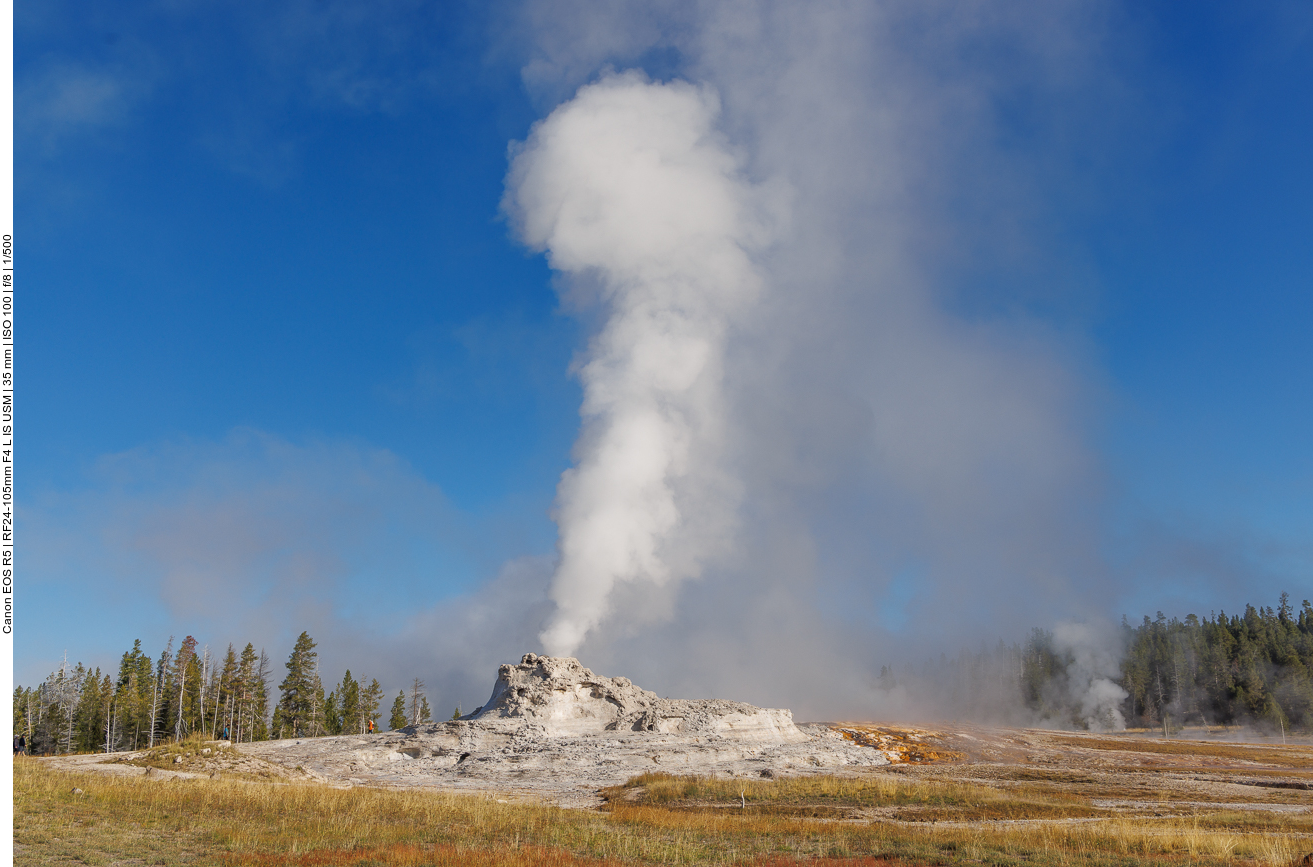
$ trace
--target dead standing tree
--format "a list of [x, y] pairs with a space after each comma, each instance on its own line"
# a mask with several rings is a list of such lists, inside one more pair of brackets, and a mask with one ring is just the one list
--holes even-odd
[[410, 696], [410, 726], [418, 725], [420, 721], [421, 702], [424, 697], [423, 689], [425, 685], [418, 677], [414, 679]]

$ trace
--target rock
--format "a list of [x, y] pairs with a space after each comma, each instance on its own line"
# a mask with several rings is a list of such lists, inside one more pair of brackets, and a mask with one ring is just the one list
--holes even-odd
[[597, 805], [599, 788], [618, 785], [645, 772], [776, 779], [801, 773], [852, 772], [889, 763], [881, 751], [849, 741], [823, 725], [796, 726], [789, 710], [760, 708], [737, 701], [665, 699], [623, 677], [600, 677], [572, 658], [526, 655], [520, 663], [500, 666], [489, 702], [475, 712], [456, 720], [420, 725], [372, 736], [352, 735], [243, 744], [243, 754], [343, 785], [425, 786], [482, 791], [515, 791], [573, 806]]
[[211, 749], [209, 748], [204, 748], [200, 751], [202, 755], [207, 756], [211, 754]]
[[83, 789], [75, 787], [71, 790], [71, 794], [75, 796], [81, 796], [83, 793]]
[[179, 755], [175, 757], [174, 762], [176, 764], [180, 764], [184, 761], [183, 756]]
[[474, 721], [506, 720], [539, 726], [547, 737], [575, 736], [620, 731], [716, 736], [765, 743], [794, 743], [808, 739], [794, 725], [790, 710], [758, 708], [741, 702], [718, 700], [666, 700], [633, 684], [629, 679], [597, 676], [574, 658], [541, 656], [526, 653], [519, 665], [502, 664], [490, 698], [484, 706], [462, 719]]

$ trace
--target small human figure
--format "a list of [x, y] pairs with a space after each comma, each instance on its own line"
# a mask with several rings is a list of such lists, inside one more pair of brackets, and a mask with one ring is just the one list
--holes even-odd
[[25, 735], [20, 734], [14, 738], [14, 755], [24, 754], [26, 747]]
[[228, 741], [229, 737], [229, 727], [225, 726], [223, 730], [223, 739]]
[[369, 733], [374, 733], [375, 729], [375, 722], [371, 719], [368, 724], [368, 729]]

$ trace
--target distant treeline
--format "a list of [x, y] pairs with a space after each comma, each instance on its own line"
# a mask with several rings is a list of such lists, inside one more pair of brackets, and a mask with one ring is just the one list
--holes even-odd
[[1191, 613], [1184, 621], [1165, 618], [1161, 612], [1137, 626], [1123, 624], [1127, 650], [1122, 662], [1122, 687], [1130, 694], [1124, 705], [1127, 723], [1149, 726], [1190, 724], [1221, 725], [1259, 723], [1271, 728], [1313, 730], [1313, 606], [1305, 599], [1298, 613], [1291, 608], [1288, 594], [1282, 593], [1277, 609], [1246, 606], [1243, 615], [1228, 616], [1220, 611], [1215, 618], [1201, 619]]
[[1276, 608], [1247, 605], [1243, 614], [1169, 619], [1161, 612], [1135, 626], [1124, 618], [1118, 635], [1095, 638], [1089, 632], [1034, 629], [1026, 644], [998, 644], [995, 648], [938, 659], [896, 678], [892, 668], [883, 668], [876, 685], [890, 693], [901, 687], [908, 701], [922, 712], [1019, 724], [1035, 724], [1098, 729], [1142, 727], [1173, 731], [1185, 726], [1252, 725], [1271, 731], [1313, 732], [1313, 606], [1305, 599], [1297, 612], [1284, 592]]
[[[954, 715], [992, 721], [1092, 728], [1149, 727], [1171, 731], [1186, 725], [1255, 725], [1271, 730], [1313, 732], [1313, 606], [1305, 599], [1297, 612], [1283, 593], [1276, 609], [1247, 606], [1242, 615], [1169, 619], [1162, 613], [1135, 626], [1124, 619], [1118, 636], [1100, 646], [1085, 632], [1034, 630], [1025, 645], [1000, 643], [993, 649], [941, 658], [899, 678], [889, 666], [882, 669], [876, 686], [890, 694], [901, 690], [918, 712]], [[140, 749], [195, 734], [237, 742], [366, 732], [385, 728], [378, 716], [384, 696], [377, 679], [354, 678], [349, 669], [326, 693], [319, 673], [315, 642], [303, 631], [286, 663], [276, 702], [270, 709], [271, 660], [249, 643], [238, 653], [231, 643], [221, 660], [188, 635], [175, 652], [172, 638], [155, 661], [142, 652], [140, 640], [122, 656], [117, 676], [65, 663], [39, 686], [14, 689], [14, 733], [25, 735], [31, 753], [111, 752]], [[393, 700], [386, 727], [396, 729], [432, 720], [423, 682], [417, 679]]]
[[[13, 706], [15, 735], [23, 735], [31, 753], [56, 754], [137, 750], [198, 734], [211, 739], [226, 738], [234, 742], [365, 732], [384, 729], [378, 717], [383, 694], [377, 679], [354, 679], [349, 669], [326, 695], [320, 678], [315, 642], [303, 631], [285, 665], [287, 674], [278, 687], [278, 700], [270, 710], [271, 663], [266, 653], [249, 643], [239, 652], [230, 644], [221, 660], [188, 635], [175, 652], [172, 638], [156, 660], [142, 652], [140, 639], [122, 656], [117, 675], [65, 662], [38, 686], [15, 688]], [[432, 720], [422, 681], [415, 679], [409, 694], [403, 689], [393, 702], [386, 728], [395, 729]]]

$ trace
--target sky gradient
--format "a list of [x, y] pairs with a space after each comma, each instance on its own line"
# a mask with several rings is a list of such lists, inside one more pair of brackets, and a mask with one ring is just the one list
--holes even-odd
[[[549, 150], [531, 131], [584, 87], [629, 69], [650, 95], [687, 82], [707, 90], [714, 141], [771, 227], [751, 256], [765, 288], [755, 305], [726, 315], [721, 451], [692, 452], [738, 493], [725, 500], [687, 492], [685, 516], [734, 512], [727, 555], [671, 536], [667, 559], [696, 561], [663, 587], [621, 582], [583, 662], [661, 690], [714, 691], [721, 683], [692, 660], [732, 657], [735, 672], [768, 665], [756, 646], [820, 647], [812, 661], [866, 670], [931, 652], [949, 631], [965, 643], [1021, 640], [1030, 626], [1233, 609], [1313, 592], [1313, 11], [1296, 2], [1241, 9], [1225, 3], [822, 5], [804, 14], [781, 4], [298, 2], [246, 8], [201, 0], [104, 6], [61, 0], [16, 9], [16, 214], [20, 273], [17, 683], [37, 683], [63, 656], [106, 666], [140, 638], [150, 654], [188, 633], [216, 648], [253, 641], [281, 663], [302, 628], [319, 639], [328, 680], [363, 670], [393, 690], [420, 675], [440, 705], [479, 702], [495, 667], [532, 649], [552, 616], [561, 473], [590, 459], [580, 419], [589, 362], [614, 313], [604, 280], [564, 264], [558, 238], [532, 236], [510, 159]], [[842, 701], [760, 670], [734, 698], [836, 708]], [[742, 620], [691, 613], [731, 611], [748, 594], [767, 606]]]

